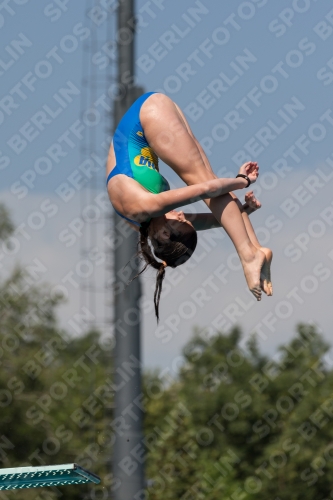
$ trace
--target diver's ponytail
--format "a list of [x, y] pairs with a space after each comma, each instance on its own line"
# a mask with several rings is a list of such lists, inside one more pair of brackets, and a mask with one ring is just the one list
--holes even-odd
[[161, 262], [156, 278], [156, 286], [154, 296], [155, 313], [157, 320], [158, 322], [159, 320], [159, 305], [162, 288], [163, 280], [165, 276], [165, 270], [166, 264], [164, 261], [162, 264]]
[[156, 314], [157, 321], [159, 321], [159, 305], [162, 288], [163, 280], [165, 276], [165, 268], [168, 264], [164, 261], [161, 263], [156, 260], [151, 250], [148, 240], [148, 231], [149, 223], [143, 223], [140, 227], [140, 252], [146, 263], [146, 264], [139, 274], [137, 276], [139, 275], [150, 265], [158, 271], [156, 277], [156, 286], [154, 296], [155, 316]]

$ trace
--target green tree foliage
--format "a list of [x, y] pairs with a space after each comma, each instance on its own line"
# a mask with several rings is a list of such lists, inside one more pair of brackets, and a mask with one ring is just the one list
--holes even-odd
[[5, 240], [13, 232], [14, 228], [14, 226], [11, 220], [8, 212], [6, 208], [3, 204], [0, 203], [0, 240]]
[[[176, 498], [184, 500], [196, 499], [217, 500], [241, 499], [324, 500], [333, 498], [333, 372], [324, 361], [328, 346], [312, 326], [299, 325], [295, 338], [287, 345], [281, 348], [273, 360], [261, 355], [253, 337], [245, 350], [240, 347], [240, 332], [236, 328], [228, 335], [218, 334], [209, 340], [198, 335], [185, 347], [184, 364], [177, 381], [164, 390], [157, 401], [150, 400], [147, 406], [147, 433], [156, 434], [156, 441], [150, 438], [147, 473], [150, 479], [149, 500], [156, 500]], [[150, 422], [153, 414], [155, 425]]]
[[[106, 486], [111, 486], [108, 476], [110, 472], [109, 461], [112, 436], [109, 422], [112, 415], [113, 395], [111, 376], [111, 346], [101, 340], [97, 332], [91, 331], [77, 338], [70, 338], [57, 325], [55, 310], [60, 301], [59, 297], [51, 298], [46, 287], [33, 285], [30, 277], [17, 268], [11, 277], [0, 285], [0, 462], [2, 468], [31, 465], [35, 466], [74, 462], [104, 476]], [[91, 485], [61, 488], [16, 490], [11, 492], [0, 492], [0, 498], [47, 500], [65, 495], [66, 499], [90, 498]]]

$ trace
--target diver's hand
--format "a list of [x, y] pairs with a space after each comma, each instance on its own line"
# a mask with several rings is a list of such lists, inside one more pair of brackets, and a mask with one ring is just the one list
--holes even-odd
[[251, 184], [255, 182], [257, 180], [259, 173], [259, 167], [257, 163], [258, 162], [245, 162], [240, 168], [238, 174], [246, 175], [250, 178]]

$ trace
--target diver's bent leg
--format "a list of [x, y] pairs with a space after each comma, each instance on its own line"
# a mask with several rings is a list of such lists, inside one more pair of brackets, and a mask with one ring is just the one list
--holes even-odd
[[254, 246], [262, 251], [265, 255], [266, 259], [264, 264], [262, 268], [262, 286], [265, 293], [269, 296], [273, 295], [273, 290], [271, 280], [271, 275], [270, 268], [272, 260], [273, 255], [272, 251], [268, 248], [262, 246], [258, 240], [254, 229], [247, 213], [243, 209], [243, 207], [240, 201], [234, 193], [230, 191], [230, 194], [237, 205], [241, 213], [244, 224], [249, 238]]
[[268, 296], [270, 296], [273, 294], [273, 290], [271, 280], [271, 274], [270, 270], [273, 254], [271, 250], [267, 247], [263, 247], [258, 240], [248, 215], [246, 212], [242, 211], [242, 216], [245, 227], [250, 239], [254, 246], [259, 249], [264, 253], [266, 258], [262, 270], [262, 281], [263, 289]]
[[259, 301], [261, 298], [261, 289], [260, 274], [265, 261], [265, 254], [252, 243], [246, 230], [242, 216], [238, 207], [233, 198], [229, 193], [216, 198], [210, 199], [206, 199], [205, 202], [221, 225], [225, 230], [232, 241], [240, 258], [243, 268], [246, 280], [251, 291]]
[[172, 168], [183, 181], [188, 185], [192, 185], [216, 178], [198, 143], [189, 129], [188, 125], [171, 99], [163, 94], [152, 94], [144, 103], [141, 108], [140, 115], [140, 119], [146, 139], [159, 158]]
[[[179, 177], [188, 185], [204, 182], [216, 178], [209, 165], [201, 153], [201, 149], [193, 136], [189, 131], [186, 123], [170, 98], [161, 94], [153, 94], [143, 104], [140, 113], [140, 119], [146, 139], [157, 155], [176, 172]], [[252, 244], [248, 235], [239, 209], [231, 196], [228, 194], [204, 201], [225, 230], [233, 242], [241, 260], [248, 286], [257, 299], [261, 300], [260, 273], [266, 256]]]

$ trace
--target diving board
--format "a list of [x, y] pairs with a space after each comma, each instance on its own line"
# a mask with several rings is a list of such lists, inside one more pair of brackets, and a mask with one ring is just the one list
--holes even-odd
[[72, 464], [66, 464], [50, 466], [26, 467], [21, 467], [0, 469], [0, 490], [5, 490], [42, 487], [58, 486], [76, 484], [83, 484], [92, 482], [96, 484], [100, 484], [100, 477], [74, 463]]

